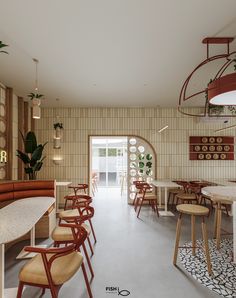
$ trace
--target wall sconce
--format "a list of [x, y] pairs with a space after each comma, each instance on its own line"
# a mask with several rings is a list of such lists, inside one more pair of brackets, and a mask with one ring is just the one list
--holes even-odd
[[61, 157], [53, 157], [53, 159], [52, 159], [54, 164], [57, 165], [61, 165], [63, 162], [63, 158]]

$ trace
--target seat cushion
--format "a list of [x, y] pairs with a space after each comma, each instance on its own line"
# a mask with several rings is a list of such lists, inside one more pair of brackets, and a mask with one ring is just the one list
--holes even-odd
[[[72, 241], [74, 240], [71, 228], [57, 226], [53, 231], [51, 236], [54, 241]], [[91, 231], [91, 230], [90, 226], [84, 223], [80, 226], [83, 226], [85, 229], [88, 235], [90, 235]]]
[[[75, 251], [69, 254], [58, 258], [52, 263], [51, 272], [52, 277], [54, 285], [60, 285], [64, 283], [70, 279], [77, 271], [80, 267], [83, 261], [82, 255], [78, 252]], [[38, 254], [26, 263], [20, 271], [19, 276], [20, 281], [28, 283], [44, 285], [48, 285], [48, 282], [41, 254]], [[48, 258], [52, 256], [50, 254]]]
[[78, 209], [76, 208], [77, 209], [73, 209], [62, 211], [59, 213], [59, 218], [63, 218], [70, 217], [78, 216], [80, 215]]

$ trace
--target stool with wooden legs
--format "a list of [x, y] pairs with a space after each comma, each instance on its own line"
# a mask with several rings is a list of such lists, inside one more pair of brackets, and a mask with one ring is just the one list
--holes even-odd
[[[72, 205], [73, 209], [62, 211], [59, 214], [59, 219], [63, 217], [73, 216], [77, 216], [81, 215], [81, 210], [86, 207], [91, 205], [90, 204], [92, 203], [92, 197], [91, 197], [87, 195], [77, 195], [74, 199], [74, 200]], [[91, 217], [88, 220], [92, 233], [94, 240], [95, 244], [97, 241]]]
[[[82, 217], [70, 217], [69, 221], [70, 223], [67, 222], [67, 218], [62, 218], [62, 220], [66, 222], [65, 224], [61, 223], [53, 230], [51, 237], [54, 241], [54, 247], [59, 247], [60, 245], [64, 245], [66, 246], [76, 241], [76, 240], [79, 236], [81, 229], [85, 229], [86, 233], [88, 234], [86, 227], [83, 223], [80, 226], [79, 223]], [[92, 267], [89, 256], [88, 255], [86, 247], [84, 241], [81, 245], [83, 249], [87, 262], [89, 268], [91, 273], [92, 278], [94, 277], [94, 273]], [[79, 250], [80, 252], [80, 248], [78, 248]]]
[[209, 209], [203, 206], [192, 204], [182, 204], [177, 206], [177, 210], [179, 211], [179, 216], [177, 224], [176, 235], [175, 247], [174, 252], [173, 264], [176, 265], [177, 261], [178, 249], [180, 248], [184, 248], [186, 249], [191, 247], [180, 247], [179, 244], [181, 228], [183, 214], [192, 216], [191, 217], [191, 222], [192, 228], [191, 226], [192, 250], [192, 255], [196, 255], [196, 248], [200, 248], [201, 247], [196, 247], [195, 224], [195, 220], [197, 216], [201, 217], [202, 221], [201, 225], [202, 227], [202, 233], [204, 245], [207, 267], [209, 275], [213, 274], [212, 273], [210, 257], [209, 251], [208, 240], [207, 231], [205, 221], [205, 217], [208, 216]]
[[74, 222], [75, 218], [77, 219], [77, 224], [82, 225], [86, 230], [88, 234], [87, 238], [88, 242], [92, 255], [94, 254], [92, 246], [90, 239], [90, 235], [92, 230], [90, 226], [84, 222], [88, 221], [90, 223], [91, 218], [94, 216], [94, 208], [89, 206], [87, 206], [82, 209], [76, 209], [63, 211], [60, 213], [59, 214], [59, 225], [63, 219], [67, 221], [68, 222]]
[[65, 201], [64, 208], [65, 211], [67, 209], [67, 205], [68, 201], [72, 201], [72, 205], [73, 203], [73, 201], [76, 196], [81, 192], [83, 192], [83, 194], [87, 194], [88, 188], [88, 184], [79, 184], [75, 186], [69, 186], [68, 188], [73, 190], [73, 193], [70, 194], [64, 197]]
[[60, 248], [47, 248], [29, 247], [25, 247], [25, 251], [34, 252], [38, 253], [21, 268], [19, 275], [19, 283], [17, 295], [17, 298], [22, 298], [23, 286], [31, 286], [38, 287], [42, 288], [42, 294], [43, 296], [47, 288], [50, 290], [52, 298], [57, 298], [59, 294], [59, 290], [65, 282], [72, 278], [81, 266], [82, 269], [86, 285], [89, 297], [91, 298], [93, 297], [87, 275], [85, 267], [83, 261], [83, 257], [79, 251], [79, 248], [85, 240], [87, 236], [85, 229], [80, 229], [79, 235], [74, 243], [66, 247]]
[[173, 189], [169, 189], [168, 194], [168, 205], [172, 205], [172, 207], [175, 203], [175, 199], [177, 194], [181, 194], [184, 193], [184, 189], [182, 188], [175, 188]]
[[176, 195], [176, 205], [180, 204], [178, 203], [183, 204], [188, 203], [192, 204], [193, 202], [197, 204], [198, 204], [198, 196], [194, 193], [180, 193]]
[[[214, 227], [214, 238], [216, 238], [216, 247], [219, 251], [220, 247], [221, 237], [221, 233], [222, 211], [225, 209], [228, 216], [228, 209], [232, 204], [232, 202], [221, 198], [211, 198], [214, 204], [216, 204], [215, 214]], [[225, 231], [224, 235], [228, 235], [232, 234]]]

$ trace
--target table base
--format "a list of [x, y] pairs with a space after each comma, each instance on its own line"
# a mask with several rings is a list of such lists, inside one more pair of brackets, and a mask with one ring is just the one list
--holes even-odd
[[[23, 249], [25, 248], [23, 248], [16, 258], [17, 259], [26, 259], [34, 257], [37, 253], [31, 252], [27, 252]], [[42, 248], [46, 248], [49, 246], [47, 245], [38, 245], [34, 247]]]
[[159, 215], [162, 216], [176, 216], [170, 211], [159, 211]]
[[[4, 298], [16, 298], [17, 294], [18, 288], [8, 288], [4, 289]], [[24, 292], [24, 289], [23, 290]]]

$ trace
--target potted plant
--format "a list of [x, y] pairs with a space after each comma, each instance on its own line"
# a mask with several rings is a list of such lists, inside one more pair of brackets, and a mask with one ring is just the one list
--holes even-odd
[[42, 145], [43, 144], [37, 144], [36, 136], [35, 136], [34, 132], [30, 131], [26, 134], [25, 138], [21, 132], [20, 131], [24, 145], [24, 152], [17, 150], [17, 157], [21, 159], [25, 166], [25, 172], [28, 176], [29, 180], [35, 180], [37, 176], [37, 172], [42, 168], [43, 162], [43, 161], [46, 157], [47, 156], [42, 157], [42, 155], [44, 148], [47, 143], [47, 142]]
[[57, 138], [61, 138], [62, 136], [63, 123], [58, 122], [53, 124], [55, 131], [55, 137]]
[[[8, 45], [4, 44], [1, 40], [0, 42], [0, 49], [5, 48], [3, 47], [8, 47]], [[0, 50], [0, 53], [3, 53], [8, 54], [8, 52], [4, 50]]]

